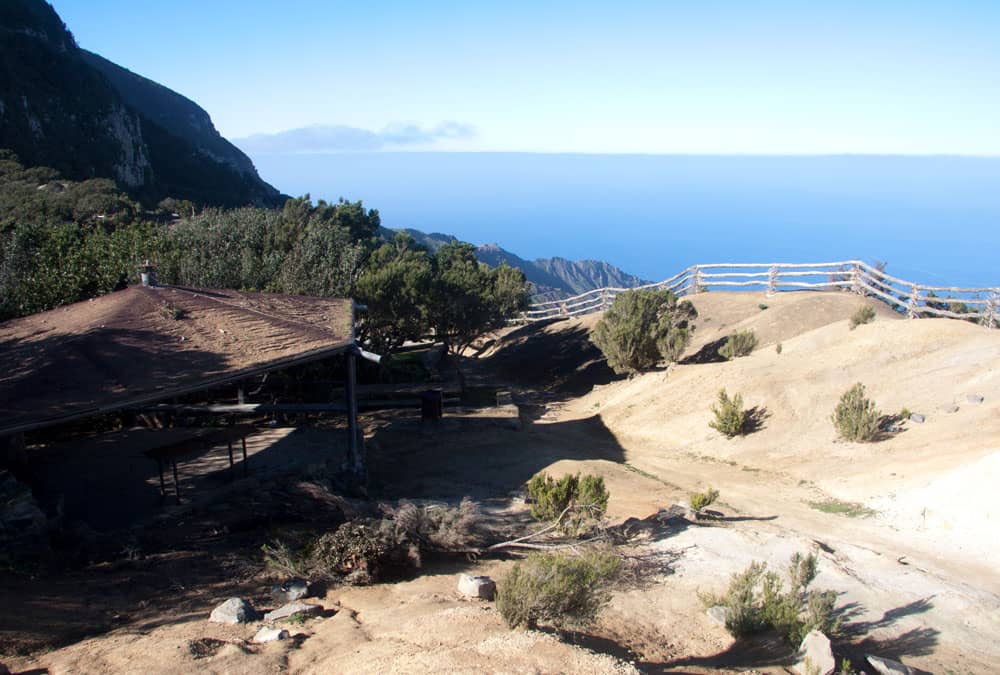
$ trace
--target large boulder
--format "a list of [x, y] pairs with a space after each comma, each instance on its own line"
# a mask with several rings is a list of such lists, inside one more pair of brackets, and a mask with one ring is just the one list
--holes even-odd
[[821, 632], [813, 630], [805, 636], [801, 644], [796, 664], [793, 666], [793, 670], [800, 675], [828, 675], [836, 670], [836, 662], [832, 652], [830, 640]]
[[231, 624], [247, 623], [256, 619], [256, 612], [249, 602], [241, 598], [230, 598], [215, 608], [210, 615], [209, 620], [216, 623]]

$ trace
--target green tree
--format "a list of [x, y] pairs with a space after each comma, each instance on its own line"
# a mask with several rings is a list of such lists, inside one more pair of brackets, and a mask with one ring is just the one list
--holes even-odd
[[504, 327], [508, 320], [527, 307], [529, 299], [525, 277], [521, 271], [504, 265], [493, 269], [477, 260], [474, 245], [453, 241], [439, 248], [434, 257], [434, 279], [429, 308], [430, 323], [436, 335], [452, 353], [459, 353], [482, 333]]
[[689, 301], [681, 301], [669, 290], [629, 290], [619, 295], [595, 327], [590, 339], [602, 350], [612, 370], [620, 374], [641, 372], [650, 368], [662, 359], [674, 361], [680, 357], [689, 342], [692, 329], [690, 322], [697, 317], [697, 312]]
[[368, 307], [358, 327], [359, 337], [377, 351], [384, 354], [390, 353], [408, 340], [416, 340], [428, 332], [429, 298], [433, 280], [433, 266], [426, 250], [418, 246], [410, 235], [402, 232], [397, 234], [392, 242], [385, 244], [373, 253], [364, 272], [358, 280], [355, 296]]

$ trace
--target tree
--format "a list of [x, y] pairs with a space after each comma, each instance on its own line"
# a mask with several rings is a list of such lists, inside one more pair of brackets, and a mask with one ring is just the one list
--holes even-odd
[[690, 322], [697, 317], [697, 312], [689, 301], [679, 301], [672, 292], [665, 290], [644, 290], [629, 290], [619, 295], [596, 326], [591, 336], [592, 342], [599, 347], [613, 370], [618, 374], [635, 373], [649, 369], [662, 359], [674, 361], [680, 357], [689, 342], [692, 329]]
[[484, 332], [504, 327], [508, 320], [528, 306], [528, 293], [525, 277], [521, 271], [504, 265], [493, 269], [477, 260], [474, 246], [468, 243], [451, 242], [439, 248], [434, 257], [434, 278], [429, 307], [430, 323], [439, 339], [454, 353], [462, 352], [473, 340]]
[[370, 344], [373, 349], [383, 354], [391, 353], [407, 340], [415, 340], [426, 334], [429, 328], [428, 317], [428, 304], [433, 278], [433, 266], [426, 250], [418, 246], [410, 235], [402, 232], [397, 234], [392, 242], [385, 244], [373, 253], [364, 272], [358, 280], [355, 295], [369, 310], [362, 315], [358, 330], [360, 339]]

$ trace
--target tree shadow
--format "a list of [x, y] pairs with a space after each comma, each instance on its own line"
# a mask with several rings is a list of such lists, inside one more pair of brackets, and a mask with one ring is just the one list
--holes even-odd
[[764, 423], [771, 415], [765, 406], [755, 406], [744, 412], [744, 433], [747, 434], [753, 433], [764, 428]]
[[718, 363], [728, 360], [719, 353], [719, 349], [730, 339], [726, 336], [705, 344], [695, 353], [684, 358], [678, 362], [682, 365], [714, 363]]

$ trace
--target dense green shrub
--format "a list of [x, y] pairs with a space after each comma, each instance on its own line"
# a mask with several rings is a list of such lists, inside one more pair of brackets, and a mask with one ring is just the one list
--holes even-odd
[[689, 497], [689, 501], [690, 507], [696, 511], [700, 511], [705, 508], [706, 508], [717, 500], [720, 494], [718, 490], [714, 488], [710, 488], [704, 492], [700, 492], [692, 493]]
[[631, 290], [617, 296], [612, 305], [595, 327], [591, 336], [592, 342], [600, 348], [611, 368], [617, 373], [636, 373], [650, 368], [662, 359], [669, 361], [678, 360], [689, 342], [692, 329], [690, 322], [697, 317], [697, 312], [689, 301], [679, 301], [672, 292], [665, 290]]
[[565, 626], [585, 626], [593, 622], [600, 610], [610, 599], [610, 585], [620, 568], [620, 558], [609, 551], [591, 550], [579, 555], [534, 553], [524, 561], [516, 563], [498, 586], [497, 608], [510, 628], [522, 627], [533, 628], [542, 622], [559, 628]]
[[528, 484], [528, 493], [532, 502], [531, 513], [535, 519], [545, 521], [555, 521], [567, 508], [575, 507], [573, 511], [565, 515], [562, 524], [562, 529], [569, 534], [580, 534], [588, 529], [603, 516], [606, 510], [609, 494], [602, 478], [594, 475], [567, 474], [557, 481], [543, 471], [532, 477]]
[[718, 392], [718, 403], [712, 409], [715, 418], [708, 425], [730, 438], [746, 433], [748, 429], [748, 411], [744, 409], [742, 396], [738, 393], [730, 397], [724, 388]]
[[874, 402], [867, 398], [865, 386], [859, 382], [854, 385], [842, 395], [831, 419], [840, 437], [845, 440], [859, 442], [872, 441], [877, 437], [880, 430], [882, 415], [876, 408]]
[[874, 320], [876, 315], [874, 307], [870, 305], [863, 305], [850, 317], [849, 324], [850, 330], [854, 330], [857, 326], [870, 323]]
[[736, 358], [749, 355], [758, 344], [758, 339], [752, 329], [747, 329], [729, 335], [726, 341], [718, 351], [719, 355], [728, 360], [732, 360]]
[[815, 629], [829, 635], [836, 632], [839, 627], [839, 619], [835, 611], [836, 595], [834, 591], [820, 591], [807, 589], [816, 577], [818, 560], [815, 554], [803, 555], [796, 553], [791, 558], [788, 571], [788, 587], [777, 573], [768, 570], [765, 563], [756, 561], [741, 572], [732, 574], [727, 590], [721, 595], [704, 595], [701, 600], [708, 606], [722, 606], [726, 608], [726, 628], [734, 637], [741, 638], [768, 629], [775, 629], [791, 646], [798, 646], [806, 634]]

